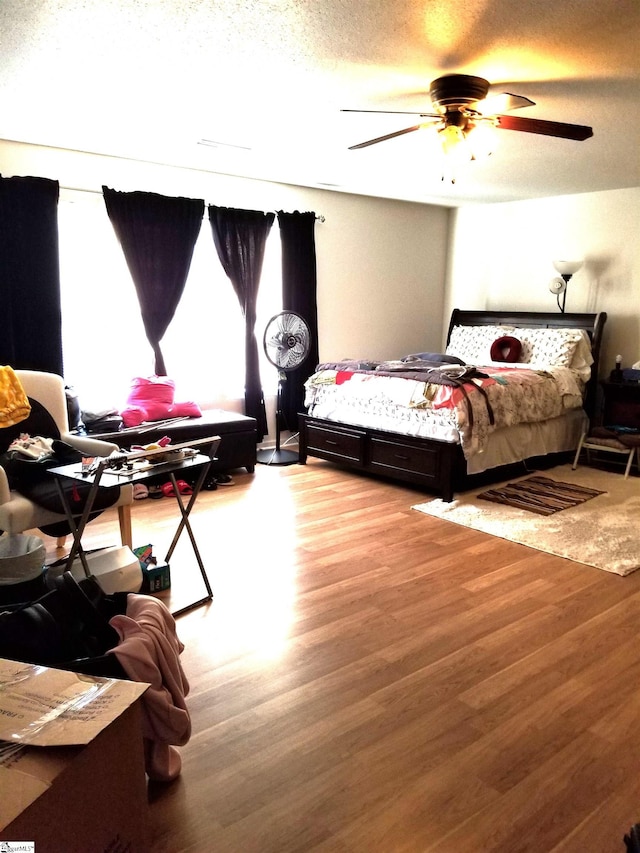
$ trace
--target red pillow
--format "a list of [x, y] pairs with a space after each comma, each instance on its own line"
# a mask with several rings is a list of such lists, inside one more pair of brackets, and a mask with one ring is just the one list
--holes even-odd
[[509, 336], [501, 336], [492, 343], [490, 351], [491, 361], [513, 363], [518, 362], [521, 352], [521, 342], [516, 338]]

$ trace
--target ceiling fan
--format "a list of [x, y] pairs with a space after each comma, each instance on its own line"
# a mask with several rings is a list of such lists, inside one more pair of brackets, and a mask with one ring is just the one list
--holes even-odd
[[590, 138], [593, 134], [592, 128], [587, 126], [501, 114], [512, 110], [535, 105], [533, 101], [523, 96], [505, 93], [487, 98], [490, 84], [485, 78], [460, 74], [453, 74], [440, 77], [431, 83], [429, 92], [434, 112], [413, 113], [405, 111], [367, 110], [346, 109], [342, 112], [389, 113], [418, 115], [427, 121], [350, 146], [349, 150], [359, 149], [425, 128], [435, 126], [439, 132], [445, 153], [450, 153], [463, 142], [473, 130], [484, 125], [506, 130], [512, 130], [580, 141]]

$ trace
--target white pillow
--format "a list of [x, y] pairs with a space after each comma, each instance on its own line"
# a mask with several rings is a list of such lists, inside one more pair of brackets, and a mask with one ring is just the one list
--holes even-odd
[[483, 365], [491, 362], [490, 349], [495, 340], [505, 335], [512, 335], [516, 338], [512, 326], [484, 325], [476, 326], [454, 326], [451, 332], [450, 338], [446, 348], [446, 355], [454, 355], [471, 365]]
[[512, 332], [513, 336], [520, 340], [522, 347], [521, 355], [519, 361], [523, 363], [531, 363], [562, 367], [570, 367], [580, 342], [583, 341], [583, 331], [578, 329], [552, 328], [515, 328]]
[[517, 363], [526, 364], [533, 363], [540, 365], [570, 367], [585, 381], [590, 377], [593, 360], [589, 336], [584, 330], [564, 328], [522, 328], [503, 325], [481, 325], [477, 326], [453, 326], [445, 354], [457, 356], [467, 364], [484, 365], [492, 364], [490, 353], [491, 346], [495, 340], [504, 335], [508, 335], [516, 338], [522, 343], [522, 351]]
[[587, 382], [591, 374], [591, 366], [594, 362], [591, 346], [591, 341], [586, 331], [581, 330], [581, 340], [579, 341], [570, 366], [574, 370]]

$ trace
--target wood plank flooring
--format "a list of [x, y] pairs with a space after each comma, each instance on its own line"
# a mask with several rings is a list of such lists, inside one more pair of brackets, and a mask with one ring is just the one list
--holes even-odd
[[[235, 485], [203, 493], [191, 518], [215, 593], [213, 602], [177, 620], [185, 650], [181, 659], [189, 679], [193, 736], [182, 750], [183, 775], [171, 785], [150, 785], [154, 851], [201, 853], [491, 853], [622, 853], [624, 834], [640, 815], [640, 572], [621, 578], [420, 514], [409, 507], [425, 499], [421, 492], [348, 473], [317, 459], [304, 466], [258, 467], [254, 475], [234, 473]], [[137, 502], [133, 509], [134, 544], [153, 543], [160, 557], [178, 521], [176, 504], [166, 498]], [[171, 607], [199, 594], [197, 569], [185, 535], [172, 560]], [[114, 518], [107, 512], [87, 528], [87, 546], [113, 543], [118, 530]]]

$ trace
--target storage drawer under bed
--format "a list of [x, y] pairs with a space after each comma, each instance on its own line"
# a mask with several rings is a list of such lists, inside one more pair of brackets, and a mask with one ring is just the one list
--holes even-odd
[[308, 452], [313, 455], [337, 461], [343, 460], [353, 464], [364, 465], [365, 459], [365, 433], [354, 429], [344, 428], [336, 428], [326, 429], [316, 424], [308, 423], [306, 433], [306, 443]]
[[370, 446], [370, 458], [369, 463], [371, 470], [388, 475], [399, 470], [429, 476], [436, 476], [439, 469], [439, 454], [438, 450], [383, 439], [374, 435], [371, 439]]
[[464, 461], [458, 444], [395, 434], [363, 427], [353, 427], [326, 420], [318, 419], [302, 414], [300, 418], [300, 463], [305, 464], [308, 455], [345, 465], [357, 470], [417, 485], [440, 494], [445, 501], [452, 501], [455, 476]]

